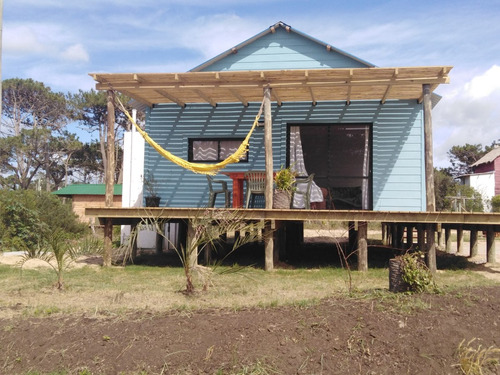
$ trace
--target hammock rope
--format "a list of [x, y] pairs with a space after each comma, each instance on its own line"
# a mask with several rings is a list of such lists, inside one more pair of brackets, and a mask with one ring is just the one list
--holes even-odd
[[144, 139], [149, 144], [163, 157], [178, 165], [195, 173], [210, 175], [214, 175], [224, 168], [228, 165], [234, 163], [238, 163], [248, 150], [249, 146], [249, 141], [252, 134], [258, 123], [263, 111], [263, 106], [264, 102], [262, 102], [253, 124], [248, 134], [235, 152], [222, 161], [215, 164], [211, 164], [195, 163], [187, 161], [175, 155], [164, 149], [147, 134], [136, 122], [125, 108], [121, 101], [116, 97], [117, 100], [123, 112], [135, 127]]

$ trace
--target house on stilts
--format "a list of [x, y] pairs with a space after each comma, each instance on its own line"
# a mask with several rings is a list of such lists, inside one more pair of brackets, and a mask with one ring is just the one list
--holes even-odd
[[[301, 32], [282, 22], [278, 22], [256, 35], [185, 73], [96, 73], [90, 75], [97, 81], [96, 89], [108, 91], [108, 107], [113, 108], [112, 92], [118, 91], [132, 98], [137, 108], [145, 112], [144, 132], [152, 141], [145, 144], [139, 132], [130, 132], [125, 139], [123, 207], [142, 207], [144, 203], [144, 175], [154, 175], [163, 209], [154, 212], [165, 218], [188, 219], [208, 205], [211, 195], [206, 175], [190, 171], [190, 163], [196, 163], [197, 168], [216, 168], [216, 179], [226, 182], [232, 194], [231, 207], [246, 207], [244, 173], [252, 170], [265, 171], [263, 211], [247, 210], [249, 220], [261, 219], [270, 221], [319, 220], [388, 221], [394, 223], [422, 223], [430, 233], [436, 230], [437, 217], [427, 215], [435, 211], [432, 150], [432, 109], [440, 99], [434, 92], [439, 85], [449, 83], [450, 66], [379, 67]], [[293, 208], [282, 212], [272, 212], [273, 173], [285, 166], [290, 166], [303, 176], [314, 175], [310, 196], [311, 209], [293, 210], [304, 207], [303, 202], [294, 202]], [[107, 223], [135, 222], [144, 214], [132, 210], [110, 211], [89, 210]], [[218, 170], [218, 166], [244, 142], [249, 133], [248, 152], [238, 155], [238, 161]], [[487, 225], [498, 218], [476, 216], [466, 219], [476, 224]], [[463, 219], [451, 215], [438, 217], [451, 225]], [[228, 202], [218, 197], [214, 205], [221, 208]], [[266, 262], [272, 251], [266, 246]]]

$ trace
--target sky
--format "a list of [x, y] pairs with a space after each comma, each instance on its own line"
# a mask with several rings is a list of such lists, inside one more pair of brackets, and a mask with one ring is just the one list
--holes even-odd
[[432, 113], [433, 125], [434, 163], [437, 168], [449, 166], [448, 150], [454, 145], [475, 144], [489, 145], [500, 138], [500, 0], [383, 1], [288, 0], [68, 0], [3, 0], [2, 78], [30, 78], [42, 82], [54, 91], [73, 93], [94, 88], [95, 83], [88, 73], [151, 72], [185, 72], [280, 21], [304, 33], [380, 67], [451, 65], [450, 84], [439, 86], [435, 92], [443, 97]]

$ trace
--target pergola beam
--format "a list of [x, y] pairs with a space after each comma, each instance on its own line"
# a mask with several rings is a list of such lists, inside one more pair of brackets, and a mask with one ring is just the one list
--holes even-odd
[[[383, 102], [390, 99], [423, 100], [421, 86], [428, 83], [432, 92], [439, 84], [449, 83], [448, 73], [451, 69], [450, 66], [439, 67], [362, 68], [340, 69], [278, 70], [256, 71], [189, 72], [185, 73], [127, 73], [108, 74], [96, 73], [91, 76], [97, 81], [96, 88], [100, 90], [112, 89], [125, 93], [139, 102], [151, 104], [170, 102], [180, 104], [207, 102], [214, 106], [218, 103], [241, 101], [246, 106], [249, 102], [260, 101], [262, 91], [266, 86], [274, 90], [274, 96], [280, 103], [294, 101], [313, 101], [313, 104], [320, 100], [344, 100], [348, 103], [353, 100], [379, 100]], [[157, 90], [163, 90], [160, 94]], [[168, 98], [165, 93], [174, 100]]]

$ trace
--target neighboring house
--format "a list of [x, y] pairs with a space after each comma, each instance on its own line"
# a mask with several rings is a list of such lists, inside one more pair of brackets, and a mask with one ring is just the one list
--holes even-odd
[[[303, 164], [307, 174], [315, 173], [315, 184], [330, 192], [330, 208], [349, 209], [426, 211], [426, 160], [424, 122], [423, 85], [428, 85], [432, 91], [441, 83], [447, 83], [450, 67], [377, 68], [372, 64], [320, 41], [279, 22], [255, 36], [186, 73], [145, 74], [93, 74], [98, 89], [106, 90], [111, 87], [130, 96], [138, 102], [146, 112], [145, 130], [162, 147], [175, 155], [194, 162], [213, 163], [223, 159], [239, 145], [249, 130], [260, 105], [263, 89], [269, 86], [272, 90], [272, 160], [275, 170], [281, 166]], [[159, 194], [162, 198], [162, 205], [173, 207], [202, 207], [207, 205], [209, 192], [205, 176], [185, 170], [160, 156], [153, 148], [146, 144], [143, 165], [137, 167], [152, 172], [159, 183]], [[224, 171], [264, 170], [266, 163], [264, 129], [258, 128], [251, 136], [248, 157], [236, 164], [229, 165]], [[439, 96], [432, 94], [432, 105], [437, 104]], [[231, 180], [220, 173], [217, 178], [226, 179], [231, 187]], [[299, 155], [297, 160], [297, 139], [300, 140]], [[142, 184], [140, 177], [130, 183]]]
[[500, 195], [500, 147], [497, 147], [485, 155], [472, 165], [473, 173], [468, 175], [460, 176], [460, 178], [465, 185], [472, 187], [482, 195], [485, 212], [491, 211], [491, 199], [496, 195]]
[[[85, 216], [85, 207], [105, 207], [105, 184], [72, 184], [60, 189], [60, 190], [53, 192], [53, 194], [63, 197], [71, 198], [73, 211], [77, 214], [82, 222], [91, 223], [92, 225], [92, 218]], [[114, 185], [113, 207], [122, 207], [122, 185], [119, 184]]]

